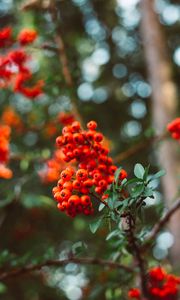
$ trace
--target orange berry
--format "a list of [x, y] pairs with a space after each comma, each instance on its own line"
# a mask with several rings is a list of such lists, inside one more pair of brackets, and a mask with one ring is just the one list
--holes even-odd
[[67, 170], [62, 171], [61, 174], [61, 179], [64, 181], [69, 181], [71, 178], [72, 177], [71, 172], [66, 169]]
[[72, 191], [73, 187], [72, 183], [67, 181], [67, 183], [66, 181], [63, 185], [63, 189], [66, 189]]
[[60, 193], [61, 198], [63, 201], [67, 201], [71, 195], [71, 194], [70, 190], [66, 189], [63, 189]]
[[88, 172], [84, 169], [80, 169], [76, 172], [76, 176], [77, 180], [82, 181], [82, 180], [86, 180], [88, 176]]
[[74, 206], [80, 203], [80, 197], [77, 195], [72, 195], [68, 200], [68, 204], [72, 206]]

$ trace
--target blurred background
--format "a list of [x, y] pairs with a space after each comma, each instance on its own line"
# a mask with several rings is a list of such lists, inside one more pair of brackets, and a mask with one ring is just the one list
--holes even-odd
[[[148, 19], [146, 8], [136, 0], [112, 0], [108, 1], [98, 0], [56, 0], [57, 18], [55, 23], [47, 7], [50, 1], [31, 0], [27, 1], [0, 0], [0, 27], [12, 26], [15, 34], [24, 28], [32, 28], [37, 30], [39, 35], [36, 44], [28, 49], [31, 56], [30, 66], [35, 77], [43, 79], [45, 83], [45, 93], [36, 100], [32, 102], [20, 94], [15, 94], [8, 90], [1, 90], [0, 105], [0, 115], [10, 106], [20, 117], [26, 129], [19, 132], [13, 131], [11, 141], [11, 150], [15, 158], [9, 162], [15, 176], [9, 180], [0, 180], [0, 230], [1, 234], [0, 259], [2, 270], [7, 267], [40, 262], [52, 258], [66, 258], [70, 249], [75, 254], [87, 256], [116, 259], [121, 248], [121, 243], [113, 242], [107, 245], [105, 238], [108, 228], [100, 229], [94, 237], [89, 231], [89, 218], [81, 216], [71, 219], [58, 211], [52, 199], [51, 191], [56, 182], [43, 182], [41, 174], [46, 160], [52, 157], [55, 146], [55, 139], [61, 129], [59, 125], [54, 129], [54, 121], [60, 112], [72, 110], [72, 97], [85, 123], [92, 119], [98, 122], [98, 129], [105, 135], [114, 157], [150, 137], [156, 132], [160, 134], [165, 124], [159, 121], [156, 112], [163, 111], [163, 101], [166, 100], [161, 89], [164, 83], [155, 79], [147, 55], [148, 49], [156, 49], [151, 54], [158, 52], [158, 44], [148, 44], [148, 36], [151, 40], [153, 24], [144, 22]], [[0, 283], [0, 300], [48, 300], [67, 299], [71, 300], [86, 299], [127, 299], [124, 295], [131, 278], [128, 273], [126, 277], [119, 271], [111, 271], [93, 266], [84, 267], [72, 263], [60, 269], [44, 268], [43, 272], [10, 279], [5, 283]], [[160, 46], [166, 45], [161, 55], [170, 71], [167, 80], [172, 83], [175, 95], [171, 103], [176, 102], [172, 110], [165, 113], [168, 120], [178, 115], [180, 106], [178, 101], [180, 54], [180, 12], [179, 1], [156, 0], [153, 13], [157, 14], [160, 37]], [[158, 151], [150, 144], [126, 159], [116, 161], [132, 176], [133, 164], [139, 162], [146, 166], [150, 164], [151, 173], [159, 169]], [[172, 224], [171, 232], [167, 229], [159, 236], [150, 256], [151, 261], [168, 262], [169, 252], [174, 242], [174, 236], [178, 235], [178, 224], [176, 223], [177, 231], [172, 233], [175, 224]], [[39, 47], [39, 45], [47, 45], [57, 48], [53, 35], [58, 25], [60, 29], [74, 86], [67, 86], [63, 74], [58, 54], [47, 47]], [[157, 180], [158, 192], [153, 199], [148, 200], [146, 210], [146, 222], [147, 226], [156, 221], [166, 192]], [[172, 162], [177, 167], [179, 163], [179, 150], [175, 149]], [[161, 109], [156, 101], [156, 95], [163, 97]], [[123, 253], [123, 261], [128, 262], [132, 258], [127, 253]], [[173, 200], [175, 188], [179, 189], [179, 184], [176, 184], [169, 200]], [[173, 256], [178, 258], [177, 244]], [[153, 82], [156, 82], [158, 91], [154, 91]], [[167, 99], [170, 94], [166, 91]]]

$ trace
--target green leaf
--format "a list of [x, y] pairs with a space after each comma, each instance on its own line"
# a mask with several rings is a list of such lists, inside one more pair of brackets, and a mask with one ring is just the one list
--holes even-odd
[[150, 188], [146, 187], [143, 194], [145, 197], [149, 197], [153, 196], [154, 191]]
[[90, 231], [94, 234], [100, 226], [102, 221], [103, 217], [101, 217], [99, 218], [94, 221], [90, 223], [89, 228], [90, 226]]
[[125, 185], [127, 182], [128, 181], [127, 178], [124, 178], [121, 183], [121, 186]]
[[153, 175], [153, 179], [157, 179], [165, 175], [166, 174], [165, 170], [160, 170], [160, 171]]
[[133, 197], [138, 197], [141, 193], [142, 195], [142, 193], [144, 190], [144, 184], [142, 183], [143, 184], [139, 184], [132, 188], [131, 192], [130, 190], [130, 195]]
[[101, 203], [100, 204], [98, 210], [101, 211], [105, 208], [105, 204]]
[[118, 181], [120, 173], [122, 169], [122, 167], [120, 167], [116, 170], [115, 175], [115, 186], [117, 189], [118, 185]]
[[111, 198], [109, 198], [108, 201], [108, 205], [111, 210], [115, 209], [114, 208], [114, 201], [113, 197]]
[[114, 230], [107, 235], [106, 239], [107, 241], [114, 237], [118, 235], [119, 231], [117, 228], [116, 230]]
[[144, 173], [145, 173], [145, 169], [144, 168], [141, 164], [137, 163], [134, 168], [134, 173], [137, 178], [142, 179], [143, 179]]
[[126, 186], [127, 184], [127, 186], [132, 184], [135, 183], [141, 182], [142, 181], [137, 178], [135, 178], [128, 180], [125, 184]]
[[145, 168], [144, 177], [143, 175], [143, 180], [146, 181], [148, 176], [150, 165], [147, 165], [149, 166]]

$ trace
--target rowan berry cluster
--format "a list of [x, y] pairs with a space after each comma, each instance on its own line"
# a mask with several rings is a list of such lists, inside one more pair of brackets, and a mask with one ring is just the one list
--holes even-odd
[[[180, 283], [180, 277], [176, 277], [176, 276], [172, 274], [168, 274], [163, 268], [159, 267], [155, 267], [151, 269], [150, 269], [148, 273], [148, 292], [150, 296], [154, 300], [178, 300], [178, 286]], [[136, 289], [131, 289], [128, 294], [128, 295], [130, 299], [134, 299], [143, 300], [143, 298], [139, 289], [135, 288]]]
[[23, 29], [19, 34], [15, 40], [12, 35], [12, 30], [9, 26], [0, 31], [0, 48], [3, 48], [3, 55], [0, 56], [0, 88], [6, 88], [10, 86], [12, 87], [14, 92], [17, 92], [22, 94], [29, 98], [34, 98], [42, 94], [42, 89], [44, 82], [40, 80], [33, 86], [27, 86], [27, 82], [28, 83], [30, 79], [31, 81], [33, 76], [31, 71], [27, 65], [30, 57], [25, 50], [24, 46], [31, 44], [37, 38], [37, 34], [35, 30], [29, 29]]
[[[57, 137], [56, 141], [57, 145], [61, 148], [64, 155], [64, 161], [77, 163], [77, 167], [76, 171], [72, 167], [68, 167], [63, 171], [62, 171], [57, 185], [53, 190], [54, 199], [58, 202], [58, 207], [61, 211], [65, 211], [69, 216], [74, 217], [79, 213], [83, 213], [86, 215], [90, 215], [94, 212], [90, 195], [94, 193], [103, 200], [107, 197], [104, 193], [109, 185], [114, 181], [114, 175], [117, 168], [113, 163], [112, 158], [108, 156], [110, 150], [102, 145], [103, 135], [96, 131], [97, 125], [95, 121], [90, 121], [87, 125], [87, 130], [82, 129], [79, 122], [75, 121], [70, 125], [63, 128], [61, 136]], [[124, 179], [128, 175], [123, 169], [120, 174], [120, 180]]]
[[8, 163], [9, 159], [9, 142], [11, 130], [9, 126], [4, 125], [0, 125], [0, 178], [3, 178], [8, 179], [12, 177], [12, 172], [11, 170], [7, 168], [6, 164]]
[[168, 124], [167, 129], [171, 134], [173, 136], [171, 137], [177, 140], [180, 140], [180, 118], [176, 118], [176, 119], [172, 121], [172, 122]]

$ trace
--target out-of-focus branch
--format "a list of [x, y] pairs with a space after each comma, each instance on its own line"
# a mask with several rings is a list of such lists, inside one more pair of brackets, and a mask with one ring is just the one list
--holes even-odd
[[[65, 46], [62, 36], [61, 29], [59, 24], [58, 11], [56, 6], [56, 2], [55, 0], [51, 0], [49, 8], [49, 11], [52, 17], [52, 19], [55, 25], [56, 31], [55, 30], [54, 40], [57, 47], [57, 50], [59, 55], [59, 59], [61, 63], [62, 68], [62, 72], [66, 83], [68, 88], [73, 88], [73, 81], [70, 69], [69, 68], [68, 58], [67, 58]], [[77, 106], [77, 102], [75, 98], [73, 97], [72, 96], [71, 101], [73, 109], [73, 112], [75, 116], [81, 123], [83, 126], [83, 120], [81, 114], [80, 114]]]
[[119, 163], [124, 160], [129, 158], [138, 153], [142, 150], [165, 139], [168, 135], [166, 132], [162, 134], [162, 135], [150, 137], [151, 138], [147, 138], [144, 140], [124, 151], [118, 154], [114, 159], [114, 163]]
[[179, 208], [180, 210], [180, 198], [178, 198], [172, 206], [165, 214], [160, 220], [159, 222], [155, 224], [151, 231], [148, 235], [147, 239], [144, 241], [147, 243], [151, 242], [155, 239], [157, 235], [160, 231], [167, 223], [173, 215]]
[[40, 271], [43, 267], [61, 267], [71, 263], [86, 265], [94, 265], [112, 268], [117, 269], [121, 269], [127, 272], [133, 272], [132, 268], [129, 267], [113, 261], [99, 259], [97, 258], [91, 258], [89, 257], [83, 258], [69, 257], [68, 259], [60, 260], [48, 260], [42, 263], [33, 265], [28, 265], [24, 267], [20, 268], [12, 269], [8, 271], [1, 273], [0, 274], [0, 280], [5, 280], [13, 277], [20, 276], [36, 271]]
[[[41, 0], [27, 0], [22, 4], [21, 9], [24, 10], [35, 9], [33, 10], [38, 9], [42, 11], [46, 10], [50, 13], [55, 26], [54, 41], [56, 46], [54, 47], [50, 45], [46, 44], [43, 44], [42, 47], [44, 49], [56, 52], [58, 54], [60, 63], [61, 63], [63, 76], [67, 86], [70, 90], [74, 87], [73, 80], [69, 66], [68, 58], [66, 52], [65, 45], [62, 36], [61, 29], [59, 24], [59, 20], [57, 7], [56, 4], [56, 0], [49, 0], [45, 1]], [[72, 110], [74, 114], [76, 119], [80, 121], [81, 125], [83, 125], [83, 119], [81, 115], [77, 106], [77, 102], [74, 96], [72, 96], [71, 99]]]

